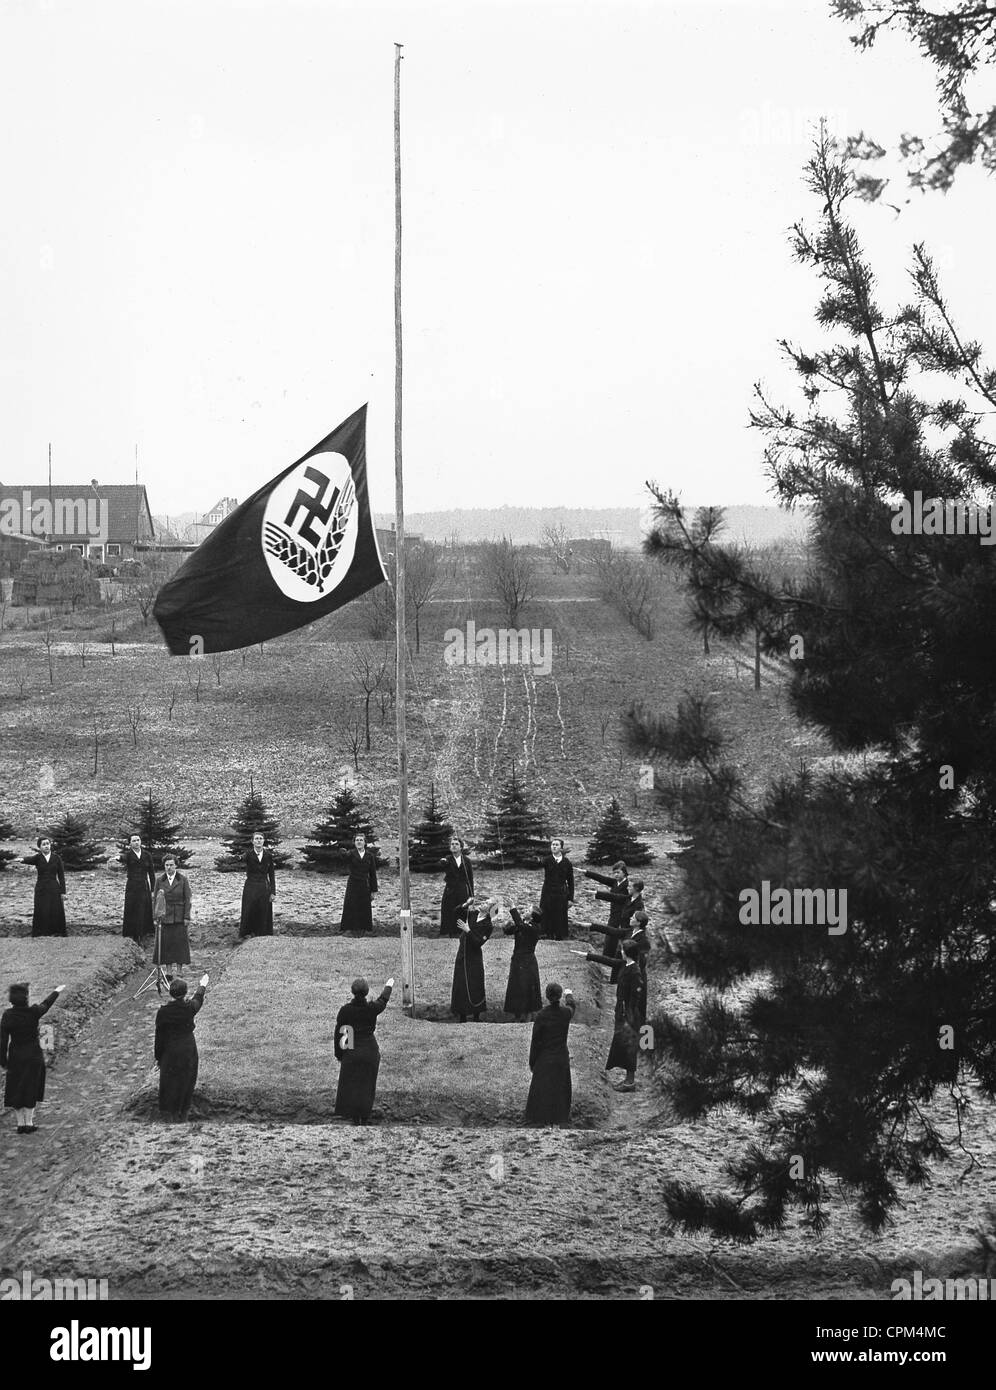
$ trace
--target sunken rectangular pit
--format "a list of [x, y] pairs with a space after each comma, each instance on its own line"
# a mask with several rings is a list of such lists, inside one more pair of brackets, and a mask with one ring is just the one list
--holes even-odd
[[[488, 1025], [501, 1018], [512, 942], [501, 938], [484, 948], [489, 1010], [480, 1024], [449, 1022], [448, 1008], [457, 941], [416, 942], [415, 993], [418, 1018], [409, 1018], [401, 1009], [400, 942], [393, 938], [356, 939], [336, 936], [317, 940], [273, 937], [249, 940], [237, 950], [209, 994], [197, 1022], [200, 1069], [193, 1115], [203, 1119], [319, 1124], [332, 1122], [338, 1073], [332, 1039], [334, 1020], [357, 975], [366, 978], [374, 998], [390, 975], [396, 979], [395, 994], [376, 1026], [381, 1059], [374, 1119], [386, 1124], [504, 1127], [522, 1124], [530, 1078], [528, 1063], [531, 1023]], [[542, 985], [554, 979], [572, 988], [579, 1005], [570, 1034], [574, 1099], [571, 1127], [593, 1128], [604, 1122], [609, 1106], [608, 1088], [601, 1074], [608, 1042], [600, 999], [600, 971], [572, 953], [567, 943], [542, 942], [537, 951]], [[128, 1108], [140, 1115], [155, 1115], [155, 1071]]]

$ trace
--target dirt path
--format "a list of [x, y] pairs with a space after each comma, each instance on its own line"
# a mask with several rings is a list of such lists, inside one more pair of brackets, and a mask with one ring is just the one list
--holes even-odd
[[[32, 1136], [17, 1136], [13, 1111], [4, 1111], [0, 1126], [0, 1156], [7, 1179], [0, 1229], [0, 1265], [15, 1255], [19, 1240], [30, 1233], [40, 1213], [53, 1201], [67, 1180], [87, 1168], [109, 1127], [121, 1123], [121, 1109], [126, 1099], [137, 1089], [153, 1067], [154, 1017], [162, 1000], [154, 990], [135, 1000], [134, 994], [151, 969], [147, 963], [134, 971], [108, 996], [106, 1007], [91, 1020], [73, 1051], [58, 1058], [46, 1077], [46, 1099], [37, 1110], [38, 1132]], [[232, 954], [229, 950], [200, 951], [186, 978], [194, 982], [206, 970], [217, 983]]]

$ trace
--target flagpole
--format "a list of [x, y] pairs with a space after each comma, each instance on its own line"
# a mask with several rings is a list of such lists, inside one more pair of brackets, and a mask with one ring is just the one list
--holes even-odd
[[395, 597], [396, 607], [396, 680], [397, 758], [399, 794], [399, 840], [400, 930], [402, 953], [402, 1009], [414, 1017], [414, 947], [410, 898], [408, 842], [408, 799], [407, 776], [405, 607], [405, 548], [402, 455], [402, 327], [401, 304], [401, 167], [400, 122], [400, 70], [402, 44], [396, 43], [395, 66], [395, 315], [395, 471], [396, 493]]

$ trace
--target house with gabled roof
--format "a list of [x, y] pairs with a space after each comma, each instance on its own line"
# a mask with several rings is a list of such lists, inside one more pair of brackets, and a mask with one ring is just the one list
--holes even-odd
[[84, 484], [0, 484], [0, 532], [33, 536], [55, 551], [74, 551], [93, 561], [113, 564], [134, 557], [137, 549], [147, 547], [156, 537], [146, 489], [142, 484], [102, 484], [92, 480]]

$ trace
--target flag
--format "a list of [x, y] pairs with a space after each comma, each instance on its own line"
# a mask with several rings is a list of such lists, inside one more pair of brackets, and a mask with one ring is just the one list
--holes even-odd
[[153, 611], [172, 654], [195, 655], [243, 648], [300, 628], [332, 612], [386, 580], [371, 519], [365, 469], [365, 409], [364, 405], [305, 455], [245, 501], [223, 520], [159, 591]]

